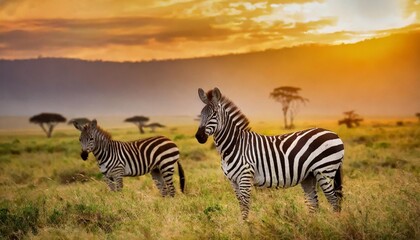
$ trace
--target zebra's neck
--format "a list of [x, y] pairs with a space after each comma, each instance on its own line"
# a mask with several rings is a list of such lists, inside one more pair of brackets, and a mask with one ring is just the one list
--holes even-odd
[[217, 148], [223, 159], [229, 161], [229, 156], [230, 158], [232, 152], [237, 146], [238, 139], [244, 131], [249, 131], [249, 121], [233, 103], [224, 97], [221, 102], [221, 112], [219, 122], [220, 125], [214, 134], [214, 140]]
[[109, 156], [108, 152], [111, 146], [113, 141], [109, 133], [99, 128], [97, 128], [94, 133], [95, 142], [96, 142], [94, 150], [93, 148], [93, 153], [97, 159], [98, 163], [101, 164]]

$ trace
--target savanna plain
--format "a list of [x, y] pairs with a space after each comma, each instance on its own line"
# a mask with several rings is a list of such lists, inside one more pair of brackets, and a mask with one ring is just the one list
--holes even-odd
[[[349, 129], [334, 122], [298, 123], [296, 130], [314, 126], [326, 128], [336, 132], [343, 139], [345, 146], [345, 155], [343, 171], [343, 186], [344, 196], [341, 214], [334, 213], [319, 190], [320, 210], [310, 215], [305, 205], [301, 186], [287, 189], [253, 189], [249, 221], [242, 221], [238, 203], [229, 182], [220, 168], [220, 157], [209, 140], [205, 145], [198, 144], [194, 136], [197, 125], [168, 127], [157, 132], [140, 135], [135, 128], [106, 129], [117, 140], [133, 140], [159, 134], [168, 136], [179, 146], [181, 154], [180, 160], [184, 168], [186, 179], [185, 193], [180, 193], [178, 171], [174, 174], [177, 191], [175, 198], [162, 198], [153, 183], [150, 175], [124, 179], [124, 189], [120, 192], [111, 192], [103, 181], [93, 154], [84, 162], [80, 157], [79, 131], [72, 129], [55, 131], [49, 140], [42, 132], [10, 132], [4, 131], [0, 133], [0, 239], [420, 239], [420, 124], [413, 119], [398, 125], [393, 121], [364, 122], [360, 127]], [[282, 134], [290, 131], [281, 129], [280, 124], [259, 122], [250, 126], [255, 131], [266, 135]]]

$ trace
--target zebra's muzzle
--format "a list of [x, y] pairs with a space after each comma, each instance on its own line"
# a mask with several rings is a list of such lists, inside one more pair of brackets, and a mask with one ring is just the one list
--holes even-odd
[[200, 127], [197, 131], [196, 135], [195, 136], [197, 140], [200, 144], [202, 144], [206, 143], [206, 142], [208, 138], [207, 134], [205, 132], [205, 127]]
[[81, 153], [81, 157], [83, 160], [87, 160], [88, 156], [89, 153], [86, 151], [82, 151]]

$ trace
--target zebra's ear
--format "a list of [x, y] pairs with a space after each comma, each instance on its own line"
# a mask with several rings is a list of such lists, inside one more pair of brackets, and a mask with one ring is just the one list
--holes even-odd
[[95, 128], [97, 127], [97, 121], [98, 120], [94, 119], [90, 122], [90, 127]]
[[222, 96], [220, 91], [216, 86], [213, 90], [212, 95], [212, 101], [216, 104], [218, 103], [221, 98], [221, 96]]
[[83, 131], [84, 125], [81, 125], [76, 121], [73, 122], [74, 127], [80, 131]]
[[198, 91], [198, 93], [199, 97], [203, 103], [208, 104], [209, 102], [209, 101], [203, 89], [199, 88]]

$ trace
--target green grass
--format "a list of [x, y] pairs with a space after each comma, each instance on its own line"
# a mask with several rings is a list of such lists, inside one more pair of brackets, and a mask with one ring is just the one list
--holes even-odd
[[[220, 168], [220, 157], [211, 146], [211, 141], [204, 145], [198, 144], [194, 138], [196, 126], [187, 126], [159, 132], [173, 139], [179, 146], [187, 183], [185, 195], [180, 193], [178, 173], [175, 177], [177, 191], [175, 198], [161, 198], [149, 175], [124, 179], [125, 186], [122, 192], [110, 192], [102, 179], [92, 154], [87, 161], [81, 161], [77, 130], [58, 131], [48, 140], [40, 130], [39, 135], [4, 133], [0, 134], [0, 239], [106, 239], [195, 239], [199, 238], [206, 239], [420, 239], [420, 227], [418, 223], [420, 216], [420, 125], [412, 123], [399, 126], [392, 124], [366, 124], [359, 128], [349, 129], [322, 122], [319, 126], [336, 131], [345, 142], [344, 191], [343, 211], [339, 214], [332, 212], [324, 196], [320, 194], [320, 211], [314, 214], [309, 214], [304, 203], [303, 192], [299, 186], [288, 189], [253, 189], [249, 222], [242, 221], [238, 204], [231, 187]], [[150, 136], [146, 134], [142, 136], [130, 129], [110, 129], [114, 139], [129, 140]], [[258, 132], [268, 134], [285, 133], [277, 125], [260, 123], [253, 128]]]

